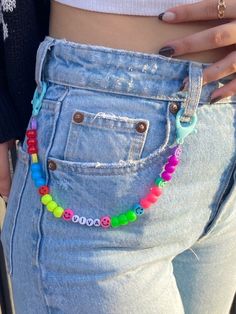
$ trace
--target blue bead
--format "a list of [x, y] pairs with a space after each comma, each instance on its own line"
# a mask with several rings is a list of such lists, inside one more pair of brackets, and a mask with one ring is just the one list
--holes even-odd
[[36, 170], [41, 171], [41, 167], [40, 163], [35, 163], [31, 164], [31, 170], [34, 171]]
[[31, 176], [33, 180], [35, 180], [39, 178], [42, 178], [42, 173], [39, 171], [32, 171]]
[[144, 209], [138, 204], [136, 204], [133, 209], [134, 210], [136, 214], [140, 216], [144, 214]]
[[38, 189], [40, 186], [46, 185], [46, 180], [43, 178], [41, 177], [35, 180], [35, 185]]

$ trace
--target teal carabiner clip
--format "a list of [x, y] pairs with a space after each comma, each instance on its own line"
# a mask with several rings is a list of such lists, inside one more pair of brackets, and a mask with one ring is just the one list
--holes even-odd
[[183, 144], [185, 138], [194, 131], [196, 132], [195, 125], [196, 127], [197, 119], [197, 114], [195, 113], [192, 117], [190, 122], [184, 122], [185, 126], [184, 127], [182, 123], [181, 125], [180, 118], [181, 116], [184, 111], [183, 107], [182, 109], [179, 110], [176, 116], [176, 125], [177, 137], [176, 142], [179, 144]]
[[38, 91], [37, 87], [34, 93], [33, 98], [31, 102], [31, 103], [33, 106], [33, 108], [32, 115], [36, 116], [38, 114], [42, 104], [42, 100], [46, 92], [47, 86], [48, 85], [44, 82], [42, 82], [42, 92], [40, 93], [38, 93]]

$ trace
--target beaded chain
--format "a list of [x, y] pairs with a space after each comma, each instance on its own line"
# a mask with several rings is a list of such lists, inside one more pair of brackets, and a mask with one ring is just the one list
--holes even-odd
[[38, 189], [41, 203], [57, 218], [61, 218], [66, 221], [70, 221], [84, 225], [97, 227], [101, 227], [105, 229], [112, 227], [114, 228], [125, 225], [135, 221], [144, 214], [147, 209], [157, 202], [162, 193], [162, 190], [171, 179], [179, 163], [182, 150], [182, 146], [185, 137], [195, 130], [197, 119], [196, 113], [193, 115], [192, 120], [183, 126], [179, 121], [184, 109], [180, 109], [176, 116], [176, 128], [177, 132], [176, 141], [177, 145], [171, 148], [171, 155], [169, 155], [167, 161], [164, 165], [162, 171], [149, 190], [149, 193], [144, 197], [139, 200], [139, 202], [126, 211], [116, 216], [112, 216], [106, 215], [99, 218], [88, 218], [75, 214], [73, 210], [69, 208], [63, 209], [53, 198], [52, 193], [48, 185], [46, 185], [46, 181], [38, 155], [37, 134], [37, 115], [41, 107], [41, 103], [47, 87], [45, 82], [43, 82], [43, 89], [41, 94], [38, 93], [36, 88], [32, 102], [33, 106], [33, 111], [30, 122], [30, 128], [26, 130], [27, 144], [27, 151], [31, 156], [31, 177], [35, 185]]

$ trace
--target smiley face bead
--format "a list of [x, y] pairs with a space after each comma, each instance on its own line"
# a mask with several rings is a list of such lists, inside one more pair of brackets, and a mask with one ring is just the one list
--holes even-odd
[[104, 216], [100, 218], [100, 224], [102, 228], [109, 228], [111, 223], [111, 218], [108, 216]]

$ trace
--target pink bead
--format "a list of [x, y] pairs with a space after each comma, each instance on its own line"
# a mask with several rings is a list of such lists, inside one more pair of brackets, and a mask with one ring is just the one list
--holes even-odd
[[165, 171], [161, 174], [161, 177], [166, 181], [170, 181], [172, 177], [171, 174]]
[[159, 196], [163, 193], [162, 192], [161, 188], [158, 187], [158, 186], [154, 186], [150, 188], [150, 190], [154, 195]]
[[149, 202], [154, 203], [157, 201], [158, 197], [152, 193], [149, 193], [146, 197], [146, 198]]
[[104, 216], [100, 218], [100, 223], [101, 227], [106, 228], [110, 227], [110, 223], [111, 219], [109, 216]]
[[173, 155], [168, 158], [169, 164], [170, 166], [174, 166], [178, 165], [179, 161], [176, 157], [176, 156]]
[[71, 219], [74, 214], [73, 210], [69, 209], [65, 209], [64, 213], [63, 214], [63, 219], [67, 221], [71, 220]]
[[169, 173], [173, 173], [175, 171], [175, 167], [173, 166], [169, 163], [167, 163], [164, 168], [165, 168], [165, 170]]
[[141, 199], [139, 203], [141, 206], [141, 207], [145, 209], [150, 207], [152, 204], [152, 203], [145, 198]]
[[31, 121], [31, 128], [33, 129], [37, 129], [37, 122], [35, 118], [32, 118]]

